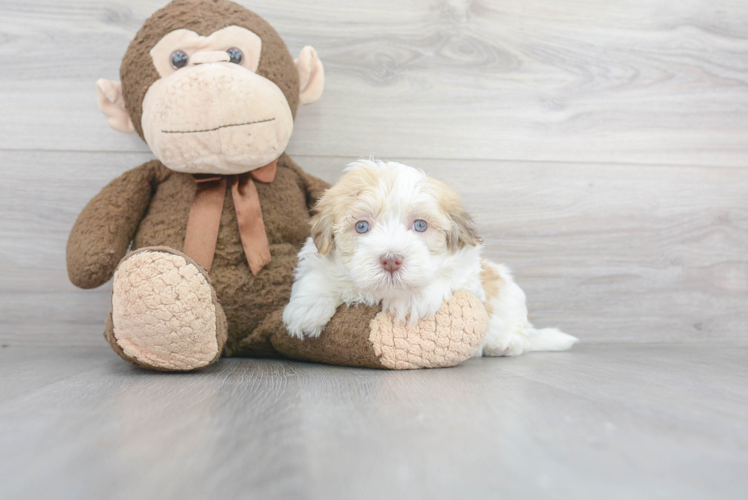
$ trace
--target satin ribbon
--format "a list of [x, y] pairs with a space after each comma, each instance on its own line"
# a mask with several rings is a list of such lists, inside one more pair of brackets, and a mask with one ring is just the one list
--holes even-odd
[[269, 244], [264, 225], [258, 193], [253, 180], [264, 183], [271, 183], [276, 176], [277, 160], [261, 168], [242, 174], [225, 176], [221, 175], [199, 174], [192, 175], [196, 182], [196, 194], [189, 215], [183, 251], [209, 272], [213, 262], [220, 226], [221, 216], [227, 187], [230, 183], [240, 236], [246, 259], [253, 275], [257, 275], [263, 267], [271, 261]]

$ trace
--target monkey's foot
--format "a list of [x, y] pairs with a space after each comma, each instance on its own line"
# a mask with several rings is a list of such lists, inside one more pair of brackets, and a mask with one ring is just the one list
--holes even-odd
[[391, 315], [380, 312], [371, 323], [371, 332], [369, 339], [382, 365], [391, 369], [410, 369], [447, 367], [456, 365], [470, 358], [480, 347], [488, 328], [488, 317], [484, 307], [480, 300], [472, 294], [464, 290], [460, 290], [441, 306], [435, 317], [429, 320], [423, 320], [414, 325], [402, 325], [394, 324]]
[[105, 335], [116, 352], [126, 360], [142, 367], [165, 371], [187, 371], [205, 367], [218, 359], [226, 339], [227, 329], [226, 319], [206, 272], [190, 258], [180, 252], [164, 247], [153, 247], [139, 250], [128, 255], [120, 263], [114, 276], [111, 312]]
[[462, 290], [455, 293], [452, 298], [444, 303], [434, 318], [411, 325], [395, 324], [391, 316], [381, 311], [381, 307], [341, 306], [319, 337], [301, 340], [288, 334], [281, 321], [281, 310], [272, 315], [261, 325], [265, 335], [269, 336], [275, 349], [291, 358], [339, 365], [393, 369], [410, 369], [447, 367], [456, 365], [472, 356], [480, 347], [488, 328], [488, 316], [481, 301], [471, 293]]

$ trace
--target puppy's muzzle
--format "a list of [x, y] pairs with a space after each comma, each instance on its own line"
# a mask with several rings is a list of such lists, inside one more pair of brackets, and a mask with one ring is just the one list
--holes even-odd
[[403, 257], [400, 255], [387, 253], [380, 256], [380, 263], [383, 265], [383, 269], [391, 274], [393, 274], [401, 268], [403, 260]]

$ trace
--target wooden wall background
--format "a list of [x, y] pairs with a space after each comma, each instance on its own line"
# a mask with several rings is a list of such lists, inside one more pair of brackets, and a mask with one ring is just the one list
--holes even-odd
[[[309, 171], [333, 182], [346, 162], [371, 154], [419, 166], [461, 189], [485, 236], [487, 256], [510, 264], [528, 295], [532, 318], [540, 325], [557, 325], [589, 342], [747, 341], [748, 322], [748, 3], [744, 0], [331, 0], [241, 0], [275, 25], [294, 54], [308, 43], [316, 47], [327, 68], [327, 86], [322, 101], [300, 111], [289, 152]], [[151, 158], [143, 142], [110, 130], [95, 106], [94, 82], [100, 77], [118, 79], [118, 67], [128, 43], [143, 21], [167, 1], [97, 0], [0, 0], [0, 341], [5, 344], [101, 345], [110, 289], [79, 291], [67, 281], [64, 252], [67, 235], [79, 211], [111, 178]]]

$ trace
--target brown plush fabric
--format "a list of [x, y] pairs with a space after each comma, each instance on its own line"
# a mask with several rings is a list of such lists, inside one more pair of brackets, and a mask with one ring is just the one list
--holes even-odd
[[67, 245], [67, 265], [69, 277], [73, 284], [82, 288], [95, 288], [107, 282], [112, 276], [120, 260], [124, 257], [140, 223], [149, 207], [152, 193], [158, 183], [168, 177], [169, 171], [156, 161], [152, 161], [126, 173], [111, 182], [87, 204], [79, 216], [71, 232]]
[[[284, 307], [289, 298], [298, 251], [308, 235], [309, 206], [328, 184], [303, 172], [285, 153], [279, 160], [276, 178], [271, 184], [256, 184], [271, 251], [272, 260], [257, 277], [252, 276], [241, 244], [232, 197], [226, 195], [214, 260], [210, 276], [228, 321], [229, 331], [225, 354], [253, 355], [254, 350], [238, 349], [238, 343], [252, 332], [267, 315]], [[110, 279], [118, 263], [124, 255], [132, 238], [132, 250], [147, 247], [166, 247], [182, 252], [189, 212], [195, 192], [195, 182], [191, 175], [172, 172], [157, 161], [153, 161], [127, 172], [104, 188], [87, 206], [78, 218], [68, 241], [68, 267], [71, 280], [76, 285], [89, 288], [99, 286]], [[266, 353], [269, 345], [256, 349]]]
[[260, 327], [269, 334], [273, 346], [280, 352], [289, 358], [339, 365], [373, 368], [384, 368], [369, 339], [370, 325], [375, 316], [381, 311], [381, 307], [368, 307], [360, 305], [349, 308], [342, 304], [320, 337], [300, 340], [287, 334], [281, 322], [282, 311], [277, 311]]
[[298, 106], [299, 94], [298, 75], [292, 57], [283, 41], [273, 27], [258, 15], [242, 6], [226, 0], [175, 0], [153, 14], [144, 24], [131, 43], [124, 57], [120, 74], [125, 102], [136, 131], [143, 138], [141, 123], [142, 109], [142, 101], [148, 89], [159, 77], [150, 55], [150, 49], [167, 34], [178, 29], [187, 29], [207, 37], [216, 31], [232, 25], [243, 27], [257, 34], [262, 40], [262, 48], [257, 74], [267, 78], [275, 83], [283, 91], [294, 117]]
[[[282, 311], [289, 300], [298, 253], [309, 233], [310, 210], [329, 185], [306, 173], [284, 153], [279, 158], [274, 182], [256, 184], [272, 260], [254, 277], [250, 271], [240, 237], [232, 196], [226, 196], [222, 209], [214, 259], [209, 274], [200, 268], [211, 284], [215, 293], [217, 314], [217, 339], [225, 356], [287, 356], [298, 359], [365, 367], [384, 368], [370, 339], [372, 319], [381, 311], [379, 307], [340, 308], [320, 338], [301, 341], [289, 337], [281, 321]], [[190, 175], [171, 171], [158, 161], [151, 161], [122, 175], [108, 185], [84, 208], [71, 232], [67, 247], [68, 272], [72, 283], [84, 288], [97, 287], [109, 280], [128, 250], [148, 249], [182, 255], [188, 218], [196, 190], [195, 179]], [[284, 93], [294, 114], [298, 104], [299, 84], [295, 65], [285, 45], [273, 28], [259, 16], [234, 3], [223, 0], [175, 0], [148, 19], [131, 44], [124, 58], [121, 70], [122, 85], [128, 112], [138, 133], [143, 136], [141, 124], [142, 101], [147, 89], [159, 78], [148, 52], [163, 36], [177, 29], [185, 28], [206, 36], [227, 26], [236, 25], [249, 29], [261, 37], [263, 44], [258, 73], [276, 83]], [[105, 335], [115, 351], [129, 362], [153, 368], [129, 357], [116, 342], [111, 314]]]

